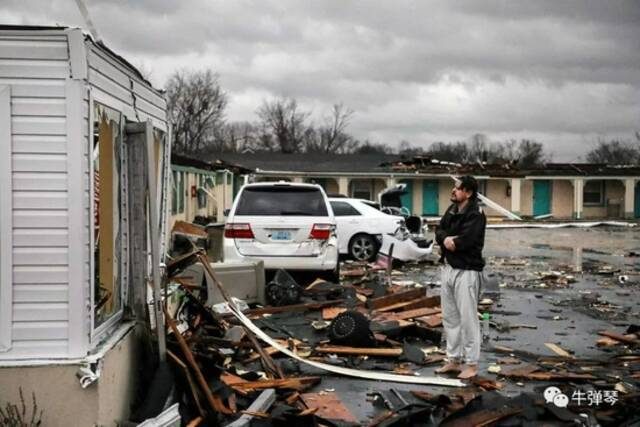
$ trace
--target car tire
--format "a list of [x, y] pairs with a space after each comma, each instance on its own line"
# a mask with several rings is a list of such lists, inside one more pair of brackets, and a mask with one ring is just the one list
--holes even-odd
[[354, 259], [358, 261], [372, 261], [376, 257], [379, 248], [374, 237], [368, 234], [361, 233], [353, 236], [349, 243], [349, 255]]

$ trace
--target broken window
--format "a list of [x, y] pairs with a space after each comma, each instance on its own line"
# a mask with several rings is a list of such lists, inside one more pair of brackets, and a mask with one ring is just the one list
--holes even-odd
[[604, 206], [604, 180], [590, 180], [585, 182], [583, 196], [584, 205], [597, 206]]
[[98, 327], [122, 311], [122, 284], [121, 280], [123, 244], [121, 237], [124, 198], [122, 184], [124, 176], [124, 155], [122, 133], [122, 116], [120, 112], [98, 103], [94, 103], [93, 141], [92, 152], [93, 186], [93, 258], [92, 281], [93, 328]]

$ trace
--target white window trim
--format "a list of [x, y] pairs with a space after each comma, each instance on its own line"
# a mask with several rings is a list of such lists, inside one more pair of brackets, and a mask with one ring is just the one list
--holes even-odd
[[12, 195], [11, 132], [11, 88], [7, 85], [0, 85], [0, 141], [5, 142], [0, 144], [0, 192], [0, 352], [8, 351], [11, 347], [12, 341], [12, 282]]

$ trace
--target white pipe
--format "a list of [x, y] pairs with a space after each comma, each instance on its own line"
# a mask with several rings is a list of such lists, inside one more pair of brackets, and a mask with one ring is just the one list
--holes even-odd
[[[477, 195], [480, 200], [486, 205], [491, 208], [501, 213], [510, 219], [515, 220], [522, 221], [522, 218], [495, 202], [478, 192]], [[460, 181], [456, 176], [451, 175], [451, 177], [456, 183], [460, 183]]]

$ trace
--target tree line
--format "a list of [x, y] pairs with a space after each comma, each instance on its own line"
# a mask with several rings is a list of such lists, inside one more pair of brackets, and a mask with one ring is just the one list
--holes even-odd
[[[286, 153], [323, 153], [346, 154], [395, 153], [405, 156], [426, 155], [445, 161], [461, 163], [501, 163], [510, 162], [524, 167], [543, 164], [551, 160], [551, 155], [545, 152], [543, 144], [532, 139], [510, 140], [502, 142], [492, 142], [483, 134], [474, 134], [467, 141], [434, 142], [425, 147], [412, 145], [409, 141], [402, 141], [396, 150], [386, 143], [359, 140], [349, 133], [348, 128], [356, 112], [340, 102], [333, 105], [324, 115], [319, 124], [311, 121], [311, 112], [303, 110], [295, 99], [286, 97], [263, 100], [256, 110], [256, 120], [252, 122], [228, 122], [225, 116], [229, 96], [221, 87], [219, 76], [210, 70], [192, 71], [176, 71], [167, 82], [166, 94], [169, 117], [173, 125], [174, 150], [179, 153], [196, 156], [224, 152], [266, 151]], [[636, 143], [618, 140], [600, 141], [596, 147], [586, 154], [585, 160], [593, 163], [640, 164], [640, 133], [636, 133]]]

